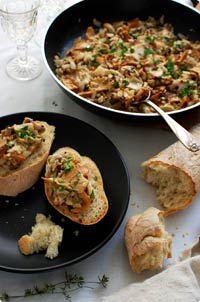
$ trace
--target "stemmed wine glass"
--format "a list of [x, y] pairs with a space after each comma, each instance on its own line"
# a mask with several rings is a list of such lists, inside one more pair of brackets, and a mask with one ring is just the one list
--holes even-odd
[[41, 47], [47, 29], [52, 20], [60, 13], [64, 10], [66, 4], [66, 0], [40, 0], [40, 5], [38, 22], [38, 26], [37, 31], [35, 37], [35, 41], [38, 46]]
[[53, 18], [64, 9], [65, 0], [41, 0], [41, 7], [42, 9], [45, 13], [47, 17], [47, 21], [51, 21], [52, 17]]
[[17, 48], [18, 56], [12, 59], [7, 63], [6, 70], [8, 75], [12, 78], [25, 81], [27, 80], [31, 80], [39, 76], [42, 70], [41, 66], [38, 60], [28, 55], [27, 51], [28, 49], [27, 44], [32, 38], [36, 29], [38, 9], [40, 4], [40, 0], [0, 0], [0, 14], [2, 18], [2, 25], [3, 29], [8, 35], [10, 39], [16, 43]]

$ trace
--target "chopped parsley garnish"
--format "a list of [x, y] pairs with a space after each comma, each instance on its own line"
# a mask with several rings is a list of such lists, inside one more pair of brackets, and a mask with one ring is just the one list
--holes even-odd
[[30, 131], [28, 128], [28, 126], [25, 126], [21, 128], [22, 129], [16, 130], [16, 132], [17, 136], [24, 139], [31, 138], [29, 137], [35, 138], [35, 136], [36, 136], [34, 132]]
[[152, 61], [154, 65], [156, 65], [161, 61], [158, 59], [152, 58], [154, 59]]
[[116, 80], [113, 84], [114, 88], [119, 88], [119, 84]]
[[175, 79], [179, 78], [178, 77], [178, 75], [179, 75], [183, 72], [181, 71], [176, 71], [175, 68], [174, 62], [170, 59], [169, 59], [166, 64], [166, 69], [168, 70], [164, 72], [163, 75], [164, 76], [170, 76]]
[[180, 43], [176, 43], [175, 46], [176, 48], [181, 49], [184, 47], [184, 44], [179, 42]]
[[82, 174], [78, 173], [77, 172], [76, 178], [77, 176], [76, 180], [72, 183], [75, 187], [79, 182], [80, 180], [80, 175]]
[[128, 86], [129, 85], [129, 81], [125, 79], [125, 80], [122, 81], [122, 85], [124, 88]]
[[97, 181], [98, 179], [98, 177], [96, 176], [94, 176], [94, 180]]
[[156, 36], [146, 36], [145, 40], [148, 42], [150, 42], [150, 43], [155, 41], [157, 38]]
[[120, 43], [121, 50], [119, 52], [119, 57], [123, 57], [126, 52], [128, 51], [128, 47], [123, 43]]
[[65, 190], [65, 187], [63, 186], [59, 186], [58, 188], [58, 192], [59, 190], [60, 192]]
[[108, 52], [108, 50], [103, 48], [99, 50], [99, 53], [103, 54], [107, 54]]
[[133, 31], [129, 31], [129, 34], [132, 38], [137, 39], [140, 34], [132, 32]]
[[165, 37], [161, 37], [161, 41], [162, 40], [169, 46], [173, 46], [174, 42], [174, 39], [173, 38]]
[[93, 189], [90, 195], [90, 199], [94, 199], [95, 197], [95, 196]]
[[192, 82], [188, 81], [186, 86], [181, 89], [180, 90], [178, 96], [181, 98], [185, 96], [189, 96], [193, 95], [194, 91], [193, 92], [192, 88], [196, 88], [197, 87], [197, 83], [196, 82]]
[[104, 41], [105, 44], [109, 44], [113, 41], [108, 39]]
[[144, 56], [146, 57], [151, 54], [154, 54], [154, 51], [151, 49], [147, 47], [145, 47], [144, 50]]
[[113, 45], [110, 49], [110, 53], [113, 53], [117, 50], [118, 46], [117, 45]]
[[63, 168], [65, 172], [66, 172], [71, 170], [75, 167], [69, 163], [74, 159], [71, 157], [69, 157], [64, 160], [67, 161], [63, 164]]
[[96, 57], [94, 57], [91, 61], [91, 65], [96, 66], [94, 67], [98, 67], [100, 64], [96, 59]]
[[5, 146], [7, 147], [11, 147], [14, 146], [14, 142], [6, 142]]
[[188, 65], [185, 64], [181, 66], [180, 69], [182, 71], [187, 71], [188, 69]]
[[93, 47], [86, 47], [85, 50], [88, 51], [92, 51], [93, 49]]
[[170, 74], [174, 72], [175, 70], [174, 62], [170, 59], [169, 59], [166, 65], [167, 70]]

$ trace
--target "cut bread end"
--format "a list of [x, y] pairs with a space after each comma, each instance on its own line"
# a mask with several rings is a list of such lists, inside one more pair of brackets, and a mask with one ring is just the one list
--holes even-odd
[[156, 188], [156, 195], [159, 201], [166, 211], [170, 214], [187, 207], [191, 204], [196, 193], [194, 183], [189, 175], [179, 168], [173, 165], [170, 165], [162, 162], [156, 161], [151, 162], [147, 161], [142, 164], [143, 174], [145, 180]]
[[165, 212], [153, 207], [150, 207], [142, 213], [133, 216], [129, 218], [126, 224], [125, 231], [125, 244], [127, 249], [130, 265], [133, 271], [138, 273], [147, 270], [156, 270], [162, 268], [164, 260], [171, 257], [171, 249], [172, 239], [169, 235], [165, 228], [164, 222]]
[[132, 257], [131, 262], [131, 266], [135, 272], [139, 273], [145, 270], [158, 270], [162, 268], [164, 260], [171, 257], [171, 240], [168, 238], [170, 237], [162, 238], [146, 237], [142, 243], [142, 245], [150, 247], [148, 248], [150, 249], [146, 253]]

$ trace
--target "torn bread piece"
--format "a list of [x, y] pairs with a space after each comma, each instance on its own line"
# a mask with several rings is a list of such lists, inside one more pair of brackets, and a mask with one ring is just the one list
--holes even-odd
[[85, 156], [81, 156], [77, 151], [70, 147], [64, 147], [57, 150], [54, 154], [49, 156], [46, 164], [46, 168], [44, 180], [45, 192], [49, 203], [59, 212], [73, 221], [80, 224], [87, 225], [95, 224], [104, 218], [108, 210], [108, 201], [105, 193], [101, 174], [95, 162], [90, 158]]
[[[156, 194], [159, 201], [165, 210], [170, 214], [183, 209], [189, 206], [192, 202], [196, 194], [200, 189], [200, 152], [192, 152], [187, 149], [178, 141], [161, 152], [157, 155], [153, 157], [142, 163], [143, 176], [146, 181], [151, 184], [156, 188]], [[198, 143], [200, 143], [200, 124], [199, 124], [193, 128], [191, 132], [195, 137]]]
[[130, 217], [125, 227], [125, 243], [127, 250], [131, 267], [133, 271], [138, 273], [147, 270], [154, 270], [161, 269], [163, 265], [164, 260], [171, 257], [171, 249], [172, 239], [165, 230], [164, 221], [164, 212], [157, 209], [152, 206], [142, 213], [134, 216]]
[[41, 251], [46, 250], [46, 252], [45, 256], [48, 258], [53, 259], [58, 256], [58, 247], [61, 242], [62, 242], [63, 234], [63, 229], [58, 225], [57, 225], [53, 222], [52, 222], [50, 217], [46, 218], [45, 215], [41, 214], [37, 214], [36, 217], [36, 223], [32, 228], [32, 232], [28, 235], [29, 234], [24, 235], [19, 239], [18, 244], [20, 252], [25, 255], [29, 255], [34, 253], [38, 253]]
[[0, 131], [0, 195], [9, 196], [15, 196], [25, 191], [35, 184], [47, 159], [54, 137], [55, 127], [43, 121], [34, 121], [33, 119], [26, 117], [21, 124], [15, 124]]

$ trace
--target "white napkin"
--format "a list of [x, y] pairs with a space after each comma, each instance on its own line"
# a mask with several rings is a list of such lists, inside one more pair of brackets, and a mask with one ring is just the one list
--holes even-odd
[[135, 283], [128, 286], [112, 295], [103, 298], [101, 302], [200, 302], [200, 256], [196, 256], [185, 260], [170, 267], [164, 271], [148, 279], [141, 283]]

